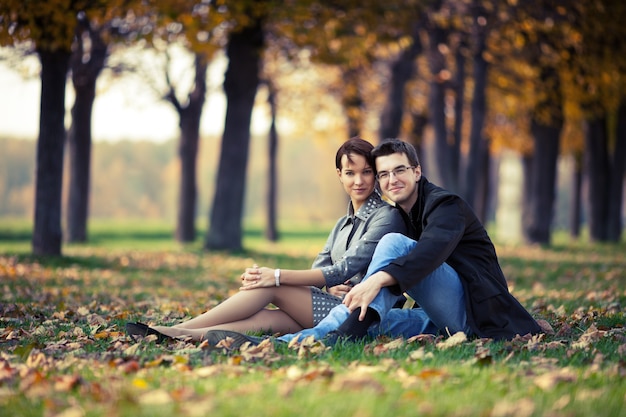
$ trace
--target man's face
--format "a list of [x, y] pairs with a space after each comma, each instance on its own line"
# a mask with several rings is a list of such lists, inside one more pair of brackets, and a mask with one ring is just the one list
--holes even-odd
[[381, 190], [387, 198], [394, 202], [407, 212], [411, 209], [417, 199], [417, 182], [421, 177], [421, 166], [411, 166], [407, 156], [403, 153], [395, 153], [390, 155], [378, 157], [375, 159], [378, 175], [378, 179]]

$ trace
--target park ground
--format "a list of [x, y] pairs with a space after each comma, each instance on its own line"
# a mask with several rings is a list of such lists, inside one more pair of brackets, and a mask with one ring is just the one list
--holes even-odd
[[174, 242], [168, 229], [159, 225], [95, 224], [87, 245], [65, 245], [62, 258], [40, 258], [29, 255], [29, 228], [0, 223], [0, 416], [293, 416], [518, 416], [626, 416], [626, 335], [624, 313], [626, 306], [626, 244], [608, 245], [577, 242], [557, 236], [552, 247], [497, 246], [499, 257], [512, 292], [536, 318], [548, 321], [554, 331], [534, 337], [522, 336], [510, 341], [431, 337], [392, 340], [386, 337], [328, 347], [312, 340], [291, 347], [269, 343], [239, 350], [211, 349], [202, 343], [172, 342], [159, 345], [149, 338], [136, 342], [123, 332], [125, 322], [139, 320], [153, 324], [174, 323], [207, 310], [237, 290], [240, 271], [253, 263], [284, 268], [307, 268], [324, 241], [325, 232], [304, 229], [284, 234], [280, 243], [266, 243], [260, 230], [247, 229], [242, 253], [205, 252], [200, 243], [182, 246]]

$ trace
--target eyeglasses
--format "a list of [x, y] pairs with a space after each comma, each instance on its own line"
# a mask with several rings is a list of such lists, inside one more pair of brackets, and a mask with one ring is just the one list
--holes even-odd
[[390, 175], [392, 174], [397, 178], [404, 175], [407, 171], [407, 170], [415, 168], [415, 166], [399, 166], [390, 171], [384, 171], [378, 172], [376, 176], [379, 181], [386, 181], [390, 179]]

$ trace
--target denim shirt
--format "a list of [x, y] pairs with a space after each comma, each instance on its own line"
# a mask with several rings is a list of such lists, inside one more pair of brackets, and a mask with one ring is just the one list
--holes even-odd
[[331, 232], [323, 249], [318, 255], [312, 265], [312, 269], [321, 269], [326, 282], [326, 287], [330, 287], [344, 283], [350, 279], [352, 285], [358, 283], [365, 274], [377, 244], [384, 235], [391, 232], [406, 233], [406, 225], [398, 210], [382, 200], [379, 194], [375, 191], [368, 198], [355, 214], [351, 201], [349, 205], [347, 215], [340, 218]]

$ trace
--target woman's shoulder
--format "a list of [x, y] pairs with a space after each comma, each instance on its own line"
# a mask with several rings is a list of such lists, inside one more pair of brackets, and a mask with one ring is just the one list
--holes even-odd
[[373, 218], [386, 218], [395, 220], [397, 219], [403, 221], [403, 218], [401, 213], [401, 209], [382, 200], [382, 204], [379, 205], [374, 211], [371, 216]]
[[357, 212], [356, 215], [363, 219], [367, 219], [375, 215], [379, 215], [390, 212], [388, 210], [394, 208], [381, 198], [381, 196], [377, 192], [373, 192], [368, 198], [365, 202]]

